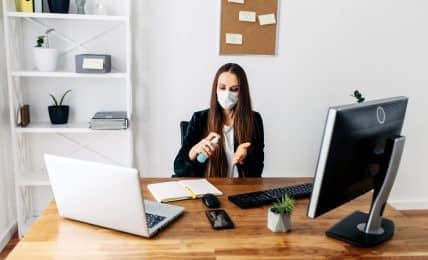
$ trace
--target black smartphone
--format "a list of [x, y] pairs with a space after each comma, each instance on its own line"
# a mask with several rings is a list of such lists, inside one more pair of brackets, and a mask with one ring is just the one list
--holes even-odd
[[229, 229], [234, 228], [234, 225], [232, 221], [228, 215], [225, 211], [221, 209], [216, 209], [218, 210], [208, 210], [207, 209], [206, 214], [211, 224], [214, 229]]

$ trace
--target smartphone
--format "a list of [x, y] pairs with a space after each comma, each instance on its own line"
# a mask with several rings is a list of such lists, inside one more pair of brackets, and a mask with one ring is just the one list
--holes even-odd
[[207, 209], [206, 214], [211, 224], [214, 229], [229, 229], [234, 228], [234, 225], [232, 221], [228, 215], [225, 211], [221, 209], [216, 209], [218, 210], [208, 210]]

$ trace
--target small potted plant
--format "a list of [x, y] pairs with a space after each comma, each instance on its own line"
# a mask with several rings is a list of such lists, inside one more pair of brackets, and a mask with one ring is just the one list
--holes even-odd
[[67, 106], [63, 105], [63, 102], [66, 95], [71, 92], [71, 90], [67, 90], [62, 96], [59, 103], [58, 102], [56, 98], [51, 93], [50, 95], [53, 100], [54, 104], [55, 105], [48, 106], [49, 116], [52, 124], [65, 124], [68, 122], [69, 110], [69, 106]]
[[295, 206], [295, 200], [287, 195], [286, 195], [280, 199], [275, 203], [268, 210], [268, 227], [271, 231], [276, 232], [288, 232], [291, 228], [291, 215], [293, 210]]
[[352, 96], [351, 94], [351, 96], [356, 98], [358, 103], [361, 103], [365, 101], [365, 99], [363, 95], [357, 90], [355, 90], [353, 94]]
[[37, 37], [37, 42], [34, 48], [33, 49], [34, 57], [37, 69], [40, 71], [55, 71], [55, 70], [57, 66], [58, 52], [55, 48], [50, 48], [49, 43], [49, 33], [51, 33], [55, 29], [51, 28], [45, 32], [45, 34]]

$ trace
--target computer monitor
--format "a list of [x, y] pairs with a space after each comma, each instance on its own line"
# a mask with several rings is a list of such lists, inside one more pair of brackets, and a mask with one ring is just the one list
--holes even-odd
[[373, 199], [369, 214], [357, 211], [345, 218], [327, 231], [325, 235], [362, 247], [370, 247], [390, 239], [394, 232], [394, 225], [392, 221], [382, 217], [384, 208], [396, 176], [404, 145], [405, 138], [400, 136], [407, 106], [408, 98], [404, 97], [396, 97], [329, 108], [315, 175], [313, 189], [308, 210], [308, 217], [315, 218], [373, 189]]

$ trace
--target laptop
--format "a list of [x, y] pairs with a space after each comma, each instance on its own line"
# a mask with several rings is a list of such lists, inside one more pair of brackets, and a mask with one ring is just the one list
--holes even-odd
[[138, 171], [137, 169], [121, 167], [86, 161], [45, 154], [44, 157], [53, 192], [58, 210], [60, 216], [71, 219], [145, 237], [151, 237], [184, 212], [184, 208], [182, 207], [144, 200]]

